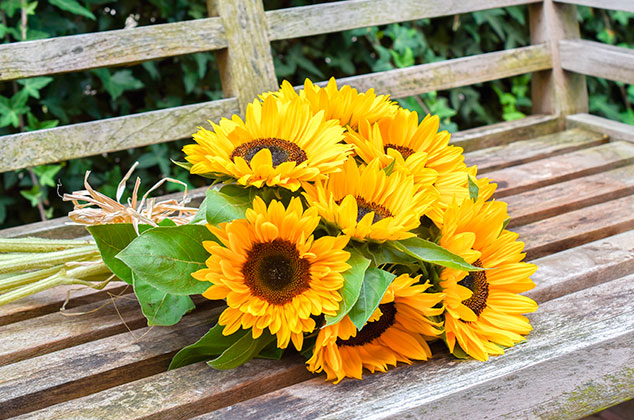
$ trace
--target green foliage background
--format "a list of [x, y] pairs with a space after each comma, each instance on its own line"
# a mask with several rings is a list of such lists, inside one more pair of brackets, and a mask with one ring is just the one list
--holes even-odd
[[[200, 53], [147, 62], [133, 66], [102, 69], [0, 83], [0, 135], [63, 125], [218, 99], [223, 96], [213, 53]], [[527, 7], [510, 7], [454, 16], [367, 28], [272, 43], [278, 80], [287, 79], [297, 86], [307, 77], [314, 81], [403, 67], [527, 45], [529, 39]], [[41, 220], [37, 207], [40, 202], [47, 218], [64, 216], [73, 206], [61, 201], [60, 194], [82, 189], [85, 170], [91, 170], [90, 185], [113, 197], [120, 178], [135, 161], [141, 162], [135, 176], [141, 176], [143, 192], [161, 177], [169, 176], [188, 182], [191, 187], [204, 185], [204, 179], [193, 177], [170, 163], [169, 158], [182, 160], [181, 147], [190, 140], [136, 149], [1, 174], [0, 193], [0, 226], [5, 227]], [[5, 43], [202, 18], [206, 16], [205, 2], [189, 0], [151, 0], [146, 2], [101, 0], [1, 0], [0, 5], [0, 38]], [[530, 111], [530, 74], [514, 78], [400, 99], [400, 104], [423, 114], [430, 112], [441, 116], [442, 128], [454, 131], [496, 122], [521, 118]], [[580, 7], [578, 12], [583, 38], [634, 48], [633, 14]], [[634, 87], [588, 77], [590, 112], [634, 125]], [[266, 10], [318, 3], [304, 0], [264, 0]], [[163, 192], [181, 189], [169, 184]]]

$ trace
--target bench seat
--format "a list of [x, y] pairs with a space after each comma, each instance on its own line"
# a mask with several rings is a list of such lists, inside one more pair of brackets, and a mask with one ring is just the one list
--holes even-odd
[[[526, 244], [527, 258], [540, 267], [532, 277], [537, 286], [526, 294], [540, 303], [538, 312], [528, 315], [534, 328], [527, 341], [486, 362], [454, 359], [437, 346], [432, 361], [399, 367], [383, 374], [366, 374], [363, 381], [346, 379], [336, 387], [324, 381], [324, 376], [311, 375], [296, 354], [280, 361], [254, 360], [236, 369], [218, 372], [201, 363], [166, 372], [169, 361], [177, 350], [197, 340], [210, 327], [209, 319], [221, 309], [213, 302], [197, 299], [198, 308], [173, 327], [148, 327], [129, 287], [113, 282], [104, 291], [74, 290], [67, 305], [69, 316], [57, 311], [67, 296], [68, 286], [50, 290], [0, 308], [0, 418], [49, 419], [209, 419], [232, 418], [250, 419], [451, 418], [542, 418], [575, 419], [624, 401], [634, 396], [634, 171], [634, 128], [585, 115], [568, 116], [565, 130], [559, 130], [555, 118], [538, 116], [454, 134], [453, 142], [466, 148], [466, 162], [479, 165], [479, 173], [500, 184], [496, 197], [507, 202], [512, 219], [511, 227]], [[61, 219], [2, 231], [0, 236], [78, 237], [87, 234]], [[198, 200], [205, 191], [194, 191]]]

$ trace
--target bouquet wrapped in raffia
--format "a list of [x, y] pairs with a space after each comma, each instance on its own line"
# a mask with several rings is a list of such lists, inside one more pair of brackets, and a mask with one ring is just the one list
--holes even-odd
[[529, 278], [537, 268], [522, 261], [524, 244], [505, 228], [509, 220], [505, 203], [491, 198], [497, 186], [488, 179], [476, 177], [476, 167], [466, 167], [461, 148], [449, 144], [450, 134], [438, 131], [439, 117], [428, 115], [423, 118], [370, 90], [363, 93], [332, 80], [323, 88], [307, 80], [299, 93], [286, 81], [277, 92], [267, 92], [249, 104], [244, 120], [235, 115], [194, 133], [194, 143], [184, 147], [186, 162], [176, 163], [194, 174], [209, 178], [211, 184], [200, 207], [188, 207], [186, 188], [182, 200], [157, 201], [148, 196], [164, 182], [181, 182], [171, 179], [162, 180], [138, 199], [139, 179], [127, 204], [120, 201], [133, 168], [124, 176], [114, 200], [90, 188], [86, 174], [85, 190], [65, 196], [76, 205], [70, 220], [87, 225], [94, 241], [62, 241], [26, 240], [8, 241], [3, 252], [23, 241], [27, 254], [4, 254], [5, 262], [21, 258], [34, 262], [40, 251], [48, 251], [47, 264], [21, 264], [19, 271], [0, 260], [0, 304], [55, 285], [75, 283], [99, 287], [105, 283], [89, 278], [97, 274], [131, 284], [149, 325], [174, 325], [195, 306], [190, 296], [199, 294], [224, 306], [214, 326], [198, 341], [176, 353], [170, 369], [203, 360], [216, 369], [234, 368], [255, 357], [280, 359], [286, 351], [297, 351], [306, 357], [306, 368], [336, 382], [346, 377], [362, 379], [363, 369], [383, 372], [401, 362], [425, 361], [432, 356], [429, 341], [443, 341], [452, 355], [484, 360], [525, 339], [532, 327], [522, 314], [537, 310], [536, 302], [520, 294], [535, 286]]

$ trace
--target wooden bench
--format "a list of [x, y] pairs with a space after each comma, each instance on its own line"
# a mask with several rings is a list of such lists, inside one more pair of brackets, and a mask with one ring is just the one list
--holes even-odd
[[[130, 63], [209, 50], [217, 50], [225, 99], [86, 123], [0, 137], [0, 172], [189, 137], [202, 122], [241, 112], [257, 94], [277, 87], [269, 45], [270, 41], [499, 7], [530, 4], [531, 46], [342, 79], [339, 83], [401, 97], [531, 73], [534, 116], [453, 134], [453, 143], [466, 148], [466, 160], [500, 185], [497, 197], [509, 202], [513, 228], [527, 244], [527, 258], [540, 266], [533, 279], [538, 286], [527, 294], [540, 303], [539, 311], [529, 316], [534, 328], [527, 341], [484, 363], [457, 360], [440, 351], [433, 360], [333, 386], [306, 371], [301, 359], [292, 357], [281, 361], [256, 360], [231, 371], [216, 371], [201, 363], [166, 372], [172, 354], [207, 332], [211, 315], [219, 309], [204, 301], [176, 327], [148, 328], [130, 289], [112, 282], [104, 292], [85, 289], [74, 293], [66, 308], [85, 315], [69, 317], [58, 312], [69, 287], [59, 287], [0, 308], [0, 418], [75, 419], [171, 419], [436, 418], [578, 418], [634, 397], [634, 127], [589, 115], [584, 74], [634, 84], [634, 51], [580, 39], [574, 4], [634, 11], [634, 2], [623, 0], [459, 0], [425, 1], [355, 0], [264, 12], [261, 0], [220, 0], [210, 3], [208, 19], [0, 45], [0, 81]], [[70, 238], [87, 235], [83, 227], [67, 226], [65, 218], [0, 231], [2, 237]]]

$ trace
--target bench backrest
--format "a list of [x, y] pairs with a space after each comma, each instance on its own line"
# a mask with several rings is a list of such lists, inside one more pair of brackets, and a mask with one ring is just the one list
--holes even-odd
[[500, 79], [533, 72], [532, 87], [533, 113], [560, 116], [587, 111], [588, 103], [584, 74], [630, 83], [634, 83], [634, 51], [579, 39], [579, 29], [574, 5], [586, 5], [634, 12], [634, 3], [626, 0], [462, 0], [425, 1], [409, 0], [352, 0], [264, 12], [262, 0], [207, 0], [210, 18], [0, 45], [0, 82], [24, 78], [134, 63], [167, 57], [206, 51], [217, 51], [222, 87], [225, 99], [0, 137], [0, 172], [180, 139], [189, 137], [202, 122], [244, 112], [247, 104], [260, 93], [278, 88], [270, 46], [271, 41], [315, 35], [377, 25], [472, 12], [485, 9], [530, 4], [531, 46], [340, 79], [340, 84], [348, 84], [361, 90], [374, 88], [376, 92], [397, 98]]

